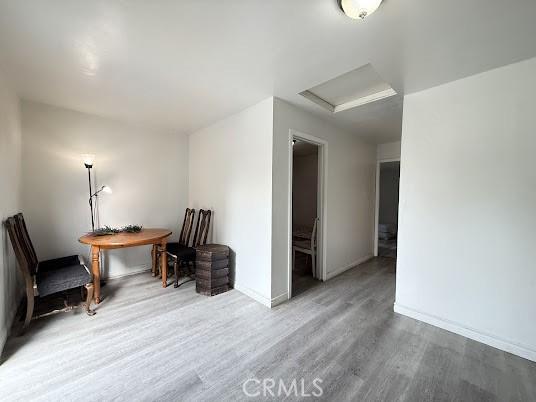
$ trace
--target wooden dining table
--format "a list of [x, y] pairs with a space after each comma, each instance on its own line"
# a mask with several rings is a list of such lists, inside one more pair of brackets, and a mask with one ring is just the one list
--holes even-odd
[[94, 288], [94, 299], [96, 304], [99, 304], [101, 300], [100, 285], [100, 251], [104, 249], [113, 249], [149, 245], [153, 245], [152, 257], [153, 273], [155, 269], [156, 260], [156, 252], [160, 253], [160, 258], [162, 281], [162, 287], [167, 287], [167, 258], [166, 247], [168, 238], [173, 232], [167, 229], [149, 228], [136, 233], [130, 233], [124, 232], [107, 235], [100, 235], [88, 234], [79, 238], [80, 243], [91, 245], [91, 260]]

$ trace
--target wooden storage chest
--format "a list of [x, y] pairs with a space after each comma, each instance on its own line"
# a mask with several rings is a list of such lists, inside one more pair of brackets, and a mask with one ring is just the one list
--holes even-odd
[[208, 244], [196, 247], [196, 291], [201, 294], [212, 296], [225, 292], [229, 290], [229, 247], [217, 244]]

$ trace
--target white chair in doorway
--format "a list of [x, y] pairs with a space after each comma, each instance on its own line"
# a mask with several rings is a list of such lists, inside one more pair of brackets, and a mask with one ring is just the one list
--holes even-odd
[[317, 270], [316, 260], [317, 250], [317, 235], [318, 218], [315, 218], [313, 227], [310, 239], [293, 239], [293, 267], [295, 266], [296, 252], [300, 252], [311, 256], [312, 262], [312, 274], [314, 278], [318, 277], [316, 270]]

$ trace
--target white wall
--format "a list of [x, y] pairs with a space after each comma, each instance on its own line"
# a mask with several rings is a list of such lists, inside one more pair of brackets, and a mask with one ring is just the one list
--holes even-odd
[[266, 305], [270, 305], [271, 261], [271, 195], [273, 108], [273, 98], [268, 98], [258, 104], [191, 135], [189, 140], [190, 160], [190, 176], [189, 193], [190, 205], [195, 208], [210, 208], [213, 212], [212, 241], [228, 245], [233, 251], [233, 272], [235, 288]]
[[[0, 216], [3, 223], [6, 218], [20, 211], [21, 142], [20, 125], [20, 111], [18, 98], [0, 75]], [[2, 224], [1, 230], [0, 255], [0, 354], [5, 343], [19, 301], [22, 294], [23, 286], [9, 238], [5, 228]]]
[[[87, 257], [89, 248], [78, 243], [77, 239], [91, 228], [88, 198], [87, 172], [80, 158], [81, 153], [96, 153], [94, 171], [98, 185], [108, 184], [112, 189], [114, 194], [99, 196], [101, 225], [119, 226], [130, 224], [140, 224], [146, 227], [163, 227], [172, 229], [177, 237], [187, 201], [188, 159], [188, 148], [186, 136], [131, 125], [95, 116], [37, 103], [22, 102], [23, 158], [22, 203], [30, 233], [40, 260], [78, 253]], [[102, 268], [104, 276], [113, 277], [133, 273], [150, 267], [150, 246], [108, 251]]]
[[401, 153], [401, 141], [396, 141], [398, 142], [393, 142], [381, 144], [377, 144], [377, 160], [394, 159], [400, 159]]
[[396, 301], [395, 310], [536, 361], [536, 170], [534, 166], [536, 147], [536, 101], [536, 58], [410, 95], [405, 97], [402, 143], [399, 236]]
[[326, 224], [327, 270], [328, 278], [338, 274], [373, 255], [374, 200], [376, 147], [365, 143], [356, 136], [341, 130], [309, 113], [302, 110], [276, 97], [274, 105], [273, 180], [272, 206], [273, 210], [272, 243], [272, 299], [279, 302], [287, 296], [289, 255], [288, 232], [288, 195], [289, 165], [288, 152], [289, 130], [293, 129], [328, 141], [327, 182], [328, 187]]
[[307, 155], [299, 155], [294, 154], [293, 159], [293, 216], [293, 226], [309, 227], [312, 228], [314, 224], [314, 220], [317, 216], [318, 174], [318, 154], [315, 153]]

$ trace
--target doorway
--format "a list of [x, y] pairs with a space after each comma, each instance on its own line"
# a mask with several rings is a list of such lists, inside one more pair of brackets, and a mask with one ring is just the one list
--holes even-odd
[[289, 297], [295, 296], [317, 285], [324, 279], [323, 246], [323, 235], [324, 195], [323, 191], [325, 150], [326, 144], [322, 140], [299, 133], [291, 132], [290, 153], [289, 157], [290, 167], [290, 201], [289, 237], [290, 243], [289, 280]]
[[391, 160], [389, 161], [379, 161], [377, 168], [377, 189], [376, 212], [375, 251], [376, 256], [396, 259], [397, 255], [398, 235], [398, 217], [400, 173], [400, 160]]

